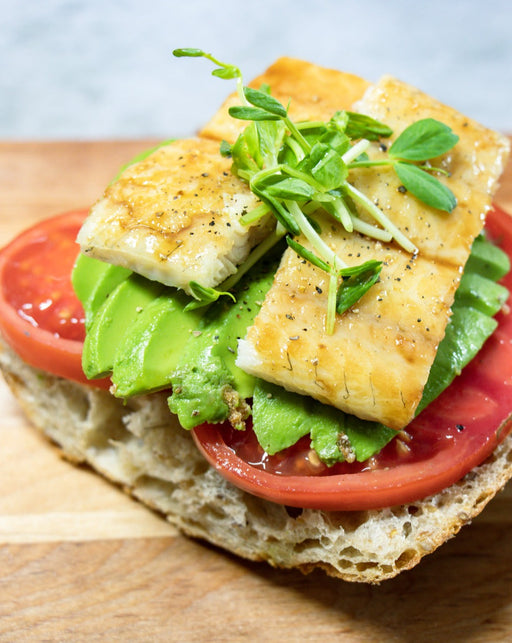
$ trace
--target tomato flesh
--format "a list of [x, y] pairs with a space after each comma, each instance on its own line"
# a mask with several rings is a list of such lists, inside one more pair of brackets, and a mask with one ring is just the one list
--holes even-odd
[[71, 281], [71, 272], [79, 250], [75, 240], [78, 232], [87, 215], [87, 210], [76, 210], [42, 221], [23, 232], [0, 251], [0, 331], [13, 350], [28, 364], [56, 375], [82, 383], [102, 388], [110, 387], [110, 380], [88, 381], [83, 372], [81, 358], [85, 330], [83, 309], [72, 288]]
[[[198, 446], [212, 466], [234, 484], [255, 495], [290, 506], [331, 510], [357, 510], [374, 509], [412, 502], [438, 492], [454, 483], [487, 458], [512, 428], [512, 314], [502, 311], [497, 315], [498, 327], [477, 356], [443, 394], [423, 411], [407, 428], [403, 438], [393, 440], [378, 454], [364, 463], [341, 463], [329, 468], [310, 458], [309, 438], [305, 438], [292, 448], [271, 457], [264, 453], [251, 430], [243, 432], [233, 430], [225, 425], [203, 425], [192, 432]], [[488, 235], [512, 258], [512, 219], [496, 207], [489, 215], [486, 228]], [[512, 273], [502, 280], [512, 293]], [[506, 304], [512, 309], [512, 296]]]
[[85, 337], [83, 308], [71, 289], [70, 278], [71, 272], [78, 253], [77, 245], [74, 240], [78, 231], [75, 221], [65, 221], [62, 226], [55, 227], [49, 236], [48, 230], [42, 230], [25, 244], [14, 251], [4, 271], [3, 289], [6, 300], [16, 311], [18, 315], [33, 326], [42, 328], [64, 339], [83, 341]]

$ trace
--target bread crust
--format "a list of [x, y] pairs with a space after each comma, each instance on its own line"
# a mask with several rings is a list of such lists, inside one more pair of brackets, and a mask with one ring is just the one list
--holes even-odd
[[208, 541], [241, 557], [283, 568], [297, 568], [306, 573], [320, 567], [328, 574], [351, 582], [379, 583], [415, 566], [421, 559], [453, 536], [476, 516], [512, 476], [512, 436], [507, 437], [488, 460], [443, 492], [418, 502], [386, 509], [360, 512], [327, 512], [316, 510], [293, 510], [250, 495], [231, 485], [207, 464], [195, 446], [190, 434], [182, 429], [168, 410], [165, 394], [158, 393], [121, 402], [106, 392], [46, 374], [27, 365], [3, 343], [0, 347], [0, 367], [10, 388], [32, 424], [60, 447], [64, 456], [74, 463], [86, 464], [159, 513], [187, 535]]

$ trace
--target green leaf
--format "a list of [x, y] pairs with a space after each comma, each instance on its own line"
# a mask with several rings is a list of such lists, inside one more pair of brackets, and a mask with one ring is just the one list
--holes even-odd
[[337, 130], [326, 130], [325, 133], [318, 137], [318, 141], [324, 144], [326, 144], [330, 147], [341, 156], [349, 149], [350, 145], [350, 141], [349, 137]]
[[361, 264], [344, 268], [339, 271], [339, 276], [343, 278], [351, 277], [360, 275], [369, 271], [381, 270], [380, 269], [382, 262], [375, 260], [369, 260]]
[[260, 169], [252, 157], [251, 152], [248, 147], [247, 140], [243, 133], [237, 138], [235, 143], [231, 148], [231, 154], [233, 161], [233, 167], [237, 172], [241, 170], [250, 173], [256, 172]]
[[383, 123], [366, 115], [349, 111], [347, 112], [348, 120], [346, 127], [345, 132], [352, 140], [364, 138], [368, 140], [374, 141], [391, 136], [393, 132], [391, 128]]
[[261, 162], [260, 168], [266, 168], [278, 165], [280, 159], [278, 159], [282, 146], [286, 130], [284, 122], [280, 121], [260, 121], [253, 124], [258, 133], [259, 155]]
[[241, 72], [239, 68], [234, 65], [222, 62], [210, 54], [200, 49], [194, 48], [178, 48], [173, 51], [173, 55], [176, 57], [204, 57], [220, 67], [212, 71], [212, 75], [224, 79], [242, 78]]
[[284, 106], [276, 99], [267, 93], [259, 90], [248, 87], [244, 87], [244, 94], [249, 103], [272, 114], [276, 115], [283, 118], [286, 118], [287, 112]]
[[334, 189], [342, 185], [348, 175], [348, 171], [346, 165], [340, 155], [329, 147], [320, 160], [316, 163], [311, 172], [315, 179], [320, 183], [328, 190]]
[[259, 133], [256, 122], [251, 122], [243, 131], [242, 135], [245, 140], [247, 152], [254, 161], [257, 167], [261, 170], [263, 163], [263, 161], [261, 153]]
[[223, 140], [222, 139], [220, 146], [220, 153], [223, 157], [227, 158], [232, 156], [232, 147], [227, 141]]
[[280, 120], [280, 117], [276, 115], [255, 107], [235, 106], [231, 106], [228, 111], [230, 116], [241, 120], [264, 121], [273, 121]]
[[218, 77], [222, 79], [231, 79], [238, 78], [240, 75], [239, 68], [231, 66], [227, 66], [212, 70], [212, 76]]
[[236, 301], [234, 295], [230, 293], [217, 290], [209, 287], [205, 287], [194, 281], [189, 281], [189, 288], [195, 300], [188, 303], [184, 309], [186, 312], [192, 310], [208, 305], [218, 300], [223, 295], [229, 296], [235, 303]]
[[304, 181], [296, 178], [286, 178], [267, 187], [266, 191], [270, 195], [281, 199], [304, 200], [310, 199], [314, 196], [315, 192], [314, 188]]
[[269, 206], [277, 220], [283, 227], [287, 231], [296, 236], [300, 234], [300, 229], [294, 218], [286, 208], [280, 203], [278, 199], [267, 193], [267, 190], [260, 189], [256, 186], [253, 186], [252, 191], [258, 197]]
[[340, 110], [335, 112], [331, 118], [329, 123], [342, 133], [346, 133], [345, 131], [347, 127], [349, 118], [348, 112], [344, 110]]
[[300, 165], [304, 167], [308, 172], [307, 167], [311, 171], [314, 166], [321, 161], [324, 156], [330, 151], [329, 145], [321, 141], [318, 141], [313, 144], [309, 153], [305, 158]]
[[400, 180], [405, 188], [424, 203], [434, 208], [447, 212], [451, 212], [457, 204], [456, 198], [451, 190], [437, 179], [418, 167], [408, 163], [396, 162], [393, 166]]
[[194, 48], [178, 48], [172, 51], [175, 57], [201, 57], [205, 55], [204, 51], [200, 49]]
[[327, 272], [330, 270], [330, 266], [324, 261], [304, 246], [293, 239], [287, 235], [286, 240], [288, 245], [301, 257], [305, 259], [312, 264]]
[[370, 161], [370, 159], [367, 153], [368, 152], [363, 152], [361, 155], [356, 158], [354, 162], [357, 163], [365, 163]]
[[389, 150], [389, 157], [396, 159], [401, 159], [413, 161], [425, 161], [436, 157], [447, 152], [458, 142], [459, 138], [448, 126], [432, 118], [427, 118], [415, 122], [404, 130], [394, 142]]
[[374, 260], [370, 260], [360, 265], [343, 269], [339, 273], [342, 278], [342, 282], [338, 291], [337, 297], [336, 308], [337, 312], [341, 314], [355, 304], [378, 280], [382, 267], [382, 262]]

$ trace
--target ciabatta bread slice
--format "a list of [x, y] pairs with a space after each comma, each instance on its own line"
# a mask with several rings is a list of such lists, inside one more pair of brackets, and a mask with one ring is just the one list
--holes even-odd
[[462, 480], [437, 495], [418, 502], [377, 511], [351, 512], [327, 512], [315, 510], [293, 510], [252, 496], [231, 485], [207, 464], [194, 445], [191, 435], [180, 427], [175, 417], [169, 413], [165, 393], [131, 399], [125, 404], [108, 393], [43, 373], [29, 366], [7, 347], [1, 346], [0, 367], [12, 391], [34, 426], [60, 446], [63, 454], [73, 462], [87, 464], [156, 511], [188, 535], [205, 540], [247, 559], [265, 561], [280, 568], [297, 568], [305, 572], [318, 568], [347, 581], [378, 583], [416, 565], [424, 555], [432, 552], [475, 517], [512, 476], [512, 436], [508, 437], [487, 461], [472, 471]]

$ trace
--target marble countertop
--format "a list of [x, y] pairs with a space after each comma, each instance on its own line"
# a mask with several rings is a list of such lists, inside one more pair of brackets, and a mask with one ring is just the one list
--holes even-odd
[[2, 9], [0, 32], [0, 138], [10, 140], [87, 139], [182, 136], [194, 133], [222, 101], [233, 85], [210, 76], [211, 65], [206, 61], [178, 60], [170, 54], [175, 47], [200, 47], [240, 66], [248, 80], [281, 55], [289, 55], [352, 72], [374, 81], [383, 73], [390, 73], [421, 88], [486, 125], [507, 132], [512, 132], [512, 3], [508, 0], [430, 0], [427, 4], [405, 0], [314, 0], [260, 0], [256, 2], [191, 0], [184, 2], [154, 0], [146, 6], [132, 0], [111, 3], [73, 0], [29, 0], [25, 3], [9, 2]]

